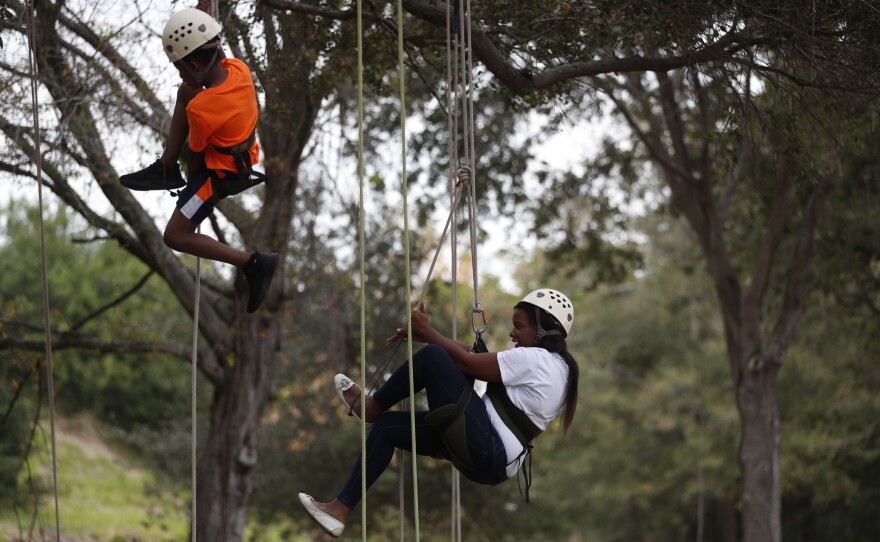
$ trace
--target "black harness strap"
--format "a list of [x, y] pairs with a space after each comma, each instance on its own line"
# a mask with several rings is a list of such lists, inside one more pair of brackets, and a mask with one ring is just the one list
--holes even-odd
[[[514, 461], [525, 455], [523, 468], [518, 471], [517, 480], [519, 486], [519, 472], [522, 472], [525, 485], [525, 503], [530, 502], [529, 491], [532, 482], [531, 469], [531, 452], [533, 448], [531, 442], [543, 432], [529, 419], [527, 414], [513, 404], [506, 392], [504, 385], [500, 382], [488, 383], [486, 392], [499, 416], [506, 425], [516, 437], [523, 447], [523, 452]], [[523, 489], [520, 487], [521, 495]]]
[[473, 385], [473, 380], [469, 379], [456, 404], [454, 409], [450, 410], [447, 415], [440, 419], [433, 422], [432, 425], [441, 433], [447, 430], [465, 411], [474, 392]]
[[504, 385], [499, 382], [492, 382], [487, 384], [487, 395], [489, 395], [493, 405], [501, 418], [514, 434], [522, 445], [526, 447], [543, 432], [528, 418], [530, 417], [513, 404], [506, 392]]
[[233, 146], [225, 147], [214, 146], [215, 149], [222, 154], [233, 156], [240, 153], [247, 153], [256, 141], [256, 130], [254, 129], [245, 141]]
[[237, 194], [258, 184], [269, 181], [264, 173], [253, 170], [249, 152], [256, 141], [256, 127], [244, 142], [228, 147], [213, 146], [215, 150], [221, 154], [233, 157], [237, 170], [238, 175], [236, 179], [223, 179], [215, 186], [215, 190], [221, 198]]

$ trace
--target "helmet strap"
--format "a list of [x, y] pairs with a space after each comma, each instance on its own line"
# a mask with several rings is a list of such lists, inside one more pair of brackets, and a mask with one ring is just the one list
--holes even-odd
[[207, 73], [213, 68], [217, 61], [220, 53], [219, 51], [220, 43], [216, 42], [207, 44], [200, 49], [214, 48], [214, 51], [210, 61], [208, 63], [203, 69], [199, 70], [194, 69], [183, 59], [180, 61], [185, 71], [195, 79], [197, 83], [202, 84]]
[[537, 330], [535, 338], [535, 344], [540, 343], [544, 337], [552, 335], [561, 335], [562, 333], [558, 330], [545, 330], [541, 323], [541, 315], [542, 309], [536, 306], [535, 307], [535, 314], [536, 324]]

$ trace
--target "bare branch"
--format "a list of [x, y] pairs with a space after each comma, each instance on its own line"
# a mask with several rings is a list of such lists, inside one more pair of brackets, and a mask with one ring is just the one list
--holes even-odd
[[168, 123], [168, 114], [164, 105], [152, 91], [148, 83], [141, 77], [137, 71], [113, 45], [109, 39], [96, 35], [91, 27], [69, 17], [62, 13], [59, 17], [59, 21], [68, 29], [88, 43], [122, 73], [133, 86], [138, 95], [149, 105], [155, 115], [162, 118], [161, 124]]
[[751, 321], [757, 324], [764, 297], [769, 284], [772, 269], [776, 254], [783, 237], [787, 215], [787, 202], [790, 190], [793, 163], [786, 157], [777, 169], [772, 203], [767, 215], [767, 223], [763, 243], [751, 274], [751, 283], [744, 296], [743, 305], [746, 320]]
[[18, 384], [3, 417], [0, 421], [0, 434], [2, 434], [2, 430], [20, 396], [22, 390], [27, 382], [28, 378], [32, 375], [34, 371], [27, 371], [22, 379]]
[[131, 288], [116, 299], [104, 305], [97, 310], [83, 318], [70, 327], [69, 333], [74, 333], [90, 320], [94, 319], [111, 308], [119, 305], [134, 294], [144, 286], [149, 278], [154, 274], [154, 270], [150, 270]]
[[[336, 20], [354, 20], [357, 15], [357, 11], [353, 9], [343, 10], [338, 10], [296, 2], [289, 0], [261, 0], [260, 4], [270, 8], [308, 15], [320, 16]], [[364, 18], [370, 17], [367, 13], [363, 13]]]
[[[92, 337], [87, 337], [66, 333], [57, 335], [52, 342], [52, 350], [83, 349], [101, 353], [132, 354], [165, 354], [187, 361], [192, 361], [192, 348], [171, 343], [161, 342], [119, 341], [102, 341]], [[16, 349], [28, 351], [44, 351], [46, 347], [45, 341], [19, 338], [6, 336], [0, 338], [0, 349]], [[197, 365], [199, 369], [214, 385], [221, 385], [225, 379], [225, 374], [221, 366], [211, 361], [201, 352], [197, 352]]]
[[832, 181], [830, 177], [825, 176], [816, 185], [809, 199], [803, 223], [799, 235], [799, 245], [797, 253], [791, 262], [787, 274], [788, 278], [782, 308], [767, 349], [770, 358], [781, 364], [784, 355], [803, 310], [807, 291], [806, 276], [812, 259], [816, 236], [817, 227], [822, 208]]
[[659, 94], [663, 115], [674, 153], [679, 169], [687, 173], [682, 178], [683, 182], [694, 183], [698, 182], [707, 183], [707, 179], [699, 179], [694, 176], [691, 167], [691, 158], [687, 146], [681, 112], [676, 95], [681, 84], [682, 72], [675, 72], [671, 75], [665, 72], [656, 72], [659, 84]]
[[[134, 232], [125, 248], [137, 255], [153, 269], [163, 276], [178, 299], [191, 315], [194, 309], [194, 293], [195, 285], [192, 274], [165, 244], [152, 218], [127, 189], [118, 184], [118, 176], [110, 164], [94, 117], [87, 104], [78, 93], [79, 89], [70, 85], [66, 75], [72, 71], [64, 53], [64, 47], [55, 27], [46, 27], [41, 19], [36, 18], [39, 25], [38, 40], [42, 55], [37, 55], [40, 66], [41, 80], [56, 102], [68, 104], [66, 108], [60, 111], [61, 119], [82, 149], [90, 171], [104, 194]], [[226, 322], [228, 315], [220, 315], [221, 305], [208, 298], [202, 305], [201, 331], [206, 334], [215, 350], [229, 348], [230, 340]], [[76, 211], [90, 213], [83, 204]], [[118, 230], [110, 229], [109, 233], [114, 236], [119, 234]]]
[[615, 95], [612, 89], [605, 89], [606, 93], [626, 120], [630, 128], [645, 146], [651, 158], [675, 176], [686, 177], [688, 172], [680, 169], [663, 146], [660, 136], [661, 131], [657, 117], [650, 114], [650, 109], [648, 105], [648, 97], [643, 87], [631, 78], [627, 78], [626, 89], [641, 108], [643, 113], [648, 117], [647, 121], [649, 126], [648, 130], [643, 129], [640, 122], [619, 97]]

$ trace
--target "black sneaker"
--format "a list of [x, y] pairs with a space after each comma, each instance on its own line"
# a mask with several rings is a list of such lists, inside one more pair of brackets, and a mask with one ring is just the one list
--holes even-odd
[[277, 264], [278, 258], [278, 253], [266, 253], [254, 252], [252, 259], [244, 266], [243, 271], [248, 283], [249, 291], [249, 298], [247, 306], [247, 312], [252, 313], [257, 310], [266, 294], [272, 281]]
[[127, 188], [138, 191], [161, 190], [172, 190], [180, 188], [186, 185], [186, 181], [183, 179], [179, 165], [176, 163], [172, 166], [166, 166], [157, 159], [154, 163], [143, 169], [134, 173], [124, 175], [120, 177], [120, 183]]

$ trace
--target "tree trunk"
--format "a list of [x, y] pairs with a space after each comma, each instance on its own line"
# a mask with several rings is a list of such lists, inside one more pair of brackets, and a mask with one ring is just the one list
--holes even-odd
[[714, 515], [715, 527], [709, 540], [715, 540], [719, 542], [736, 542], [738, 539], [737, 535], [736, 502], [731, 498], [723, 497], [714, 504]]
[[243, 540], [248, 502], [254, 490], [254, 468], [257, 462], [258, 436], [262, 412], [271, 392], [271, 366], [278, 349], [281, 333], [280, 318], [269, 314], [258, 316], [242, 316], [236, 327], [239, 334], [234, 346], [234, 356], [226, 367], [228, 377], [225, 384], [216, 387], [212, 402], [207, 440], [200, 454], [197, 479], [197, 539], [201, 541], [222, 542], [238, 542]]
[[741, 421], [741, 440], [739, 450], [739, 458], [743, 480], [742, 498], [743, 540], [751, 542], [777, 542], [781, 540], [781, 491], [779, 451], [781, 428], [775, 387], [779, 366], [763, 356], [755, 356], [741, 364], [740, 377], [735, 388], [736, 399]]

